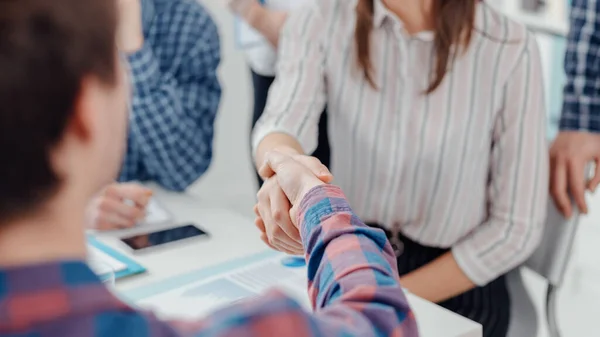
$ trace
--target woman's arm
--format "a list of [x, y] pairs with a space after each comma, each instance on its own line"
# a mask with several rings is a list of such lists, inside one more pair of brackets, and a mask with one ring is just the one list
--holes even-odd
[[326, 37], [322, 33], [325, 29], [324, 24], [323, 5], [315, 4], [300, 8], [291, 13], [285, 26], [282, 30], [278, 56], [277, 77], [270, 90], [266, 107], [264, 112], [254, 128], [252, 140], [256, 163], [259, 168], [262, 164], [265, 152], [275, 149], [290, 154], [298, 153], [302, 154], [311, 152], [316, 148], [318, 139], [318, 122], [326, 101], [325, 80], [325, 56], [323, 52]]
[[402, 286], [414, 294], [431, 302], [438, 303], [461, 294], [475, 287], [475, 285], [463, 271], [450, 251], [430, 263], [406, 275], [399, 280]]
[[287, 134], [275, 132], [265, 136], [258, 146], [256, 152], [256, 168], [260, 170], [260, 168], [264, 162], [264, 158], [267, 153], [272, 150], [277, 150], [277, 151], [292, 155], [297, 154], [304, 154], [302, 147], [298, 141], [293, 137]]
[[527, 41], [518, 52], [516, 62], [505, 86], [504, 108], [499, 113], [493, 132], [490, 168], [490, 181], [488, 187], [489, 209], [488, 219], [452, 247], [452, 251], [444, 255], [427, 265], [401, 278], [401, 283], [416, 295], [432, 301], [439, 302], [462, 293], [477, 285], [482, 286], [520, 265], [530, 256], [539, 243], [545, 218], [548, 195], [548, 155], [542, 75], [539, 51], [534, 37], [528, 34], [522, 38]]

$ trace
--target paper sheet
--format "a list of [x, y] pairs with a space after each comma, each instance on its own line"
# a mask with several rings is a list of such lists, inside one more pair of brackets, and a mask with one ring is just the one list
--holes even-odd
[[158, 224], [163, 224], [167, 222], [171, 221], [172, 218], [169, 212], [160, 204], [154, 199], [151, 199], [147, 206], [146, 213], [146, 219], [140, 224], [147, 224], [151, 225]]
[[115, 273], [119, 271], [127, 269], [127, 265], [115, 259], [94, 246], [88, 245], [88, 262], [91, 268], [95, 273], [99, 274], [103, 274], [107, 272], [106, 267], [108, 267]]
[[201, 280], [183, 287], [153, 296], [136, 303], [142, 307], [155, 310], [164, 319], [177, 318], [197, 319], [234, 302], [259, 295], [270, 289], [277, 288], [287, 293], [308, 309], [310, 308], [310, 302], [308, 298], [306, 287], [306, 268], [290, 268], [282, 265], [280, 256], [265, 260], [209, 279]]

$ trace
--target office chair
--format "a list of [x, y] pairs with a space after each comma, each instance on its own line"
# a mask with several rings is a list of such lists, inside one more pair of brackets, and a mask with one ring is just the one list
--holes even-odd
[[[526, 262], [524, 266], [546, 279], [548, 286], [545, 299], [546, 315], [546, 320], [550, 337], [560, 337], [557, 319], [557, 293], [563, 281], [565, 272], [570, 258], [579, 223], [579, 212], [575, 206], [573, 216], [569, 219], [565, 219], [555, 206], [553, 200], [548, 200], [548, 212], [544, 232], [540, 246]], [[507, 283], [511, 297], [511, 322], [508, 337], [537, 337], [537, 313], [534, 305], [523, 283], [521, 275], [521, 269], [517, 268], [507, 275]]]

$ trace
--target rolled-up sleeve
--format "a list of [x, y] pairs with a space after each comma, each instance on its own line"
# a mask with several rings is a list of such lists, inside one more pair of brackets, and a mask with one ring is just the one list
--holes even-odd
[[[221, 58], [219, 33], [216, 24], [205, 9], [196, 3], [175, 2], [162, 12], [151, 28], [156, 31], [160, 39], [153, 36], [145, 41], [143, 48], [128, 57], [132, 75], [133, 93], [132, 112], [130, 116], [127, 149], [119, 181], [153, 181], [170, 190], [179, 191], [185, 190], [208, 170], [213, 154], [214, 125], [222, 92], [217, 73]], [[172, 49], [171, 57], [167, 58], [159, 51], [167, 48]]]
[[567, 48], [564, 63], [565, 72], [567, 76], [567, 81], [564, 88], [564, 102], [560, 125], [561, 131], [579, 131], [600, 132], [600, 5], [600, 1], [584, 0], [573, 0], [571, 8], [570, 25]]
[[534, 37], [529, 34], [525, 45], [521, 52], [504, 88], [505, 93], [504, 106], [497, 118], [494, 128], [492, 151], [490, 162], [490, 180], [488, 188], [489, 210], [488, 219], [453, 247], [452, 252], [459, 265], [470, 279], [477, 285], [483, 285], [523, 263], [532, 253], [539, 244], [545, 219], [548, 194], [548, 149], [546, 139], [546, 130], [542, 72], [538, 47]]
[[316, 3], [296, 10], [290, 14], [281, 33], [279, 46], [276, 79], [271, 88], [265, 110], [254, 128], [252, 140], [254, 152], [259, 144], [266, 135], [277, 132], [287, 134], [297, 139], [306, 153], [310, 153], [317, 147], [318, 133], [318, 122], [326, 101], [325, 82], [325, 55], [323, 51], [326, 37], [324, 33], [325, 25], [322, 12]]

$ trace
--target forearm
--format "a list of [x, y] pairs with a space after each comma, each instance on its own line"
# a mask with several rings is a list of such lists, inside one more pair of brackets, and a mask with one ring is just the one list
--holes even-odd
[[246, 22], [263, 35], [273, 46], [277, 47], [278, 45], [280, 32], [287, 18], [287, 13], [279, 11], [274, 11], [257, 4], [251, 8], [245, 18]]
[[290, 154], [305, 154], [299, 142], [293, 137], [287, 134], [283, 133], [276, 132], [266, 135], [262, 140], [257, 147], [255, 155], [255, 162], [257, 169], [261, 169], [260, 168], [264, 162], [265, 155], [270, 151], [275, 150], [285, 153]]
[[315, 311], [326, 313], [323, 317], [341, 318], [351, 314], [354, 318], [358, 314], [367, 319], [342, 319], [347, 326], [359, 331], [370, 331], [374, 328], [387, 337], [400, 329], [402, 336], [416, 336], [416, 327], [405, 296], [397, 279], [397, 271], [395, 254], [383, 231], [365, 225], [352, 211], [342, 191], [337, 187], [330, 185], [323, 185], [310, 190], [300, 204], [298, 222], [308, 262], [309, 295]]
[[[171, 74], [160, 70], [158, 61], [154, 56], [151, 49], [146, 46], [140, 51], [130, 57], [132, 68], [134, 87], [133, 110], [130, 121], [130, 137], [139, 146], [135, 164], [148, 174], [146, 178], [155, 181], [169, 190], [182, 191], [195, 181], [208, 169], [212, 156], [213, 126], [220, 99], [221, 91], [216, 74], [216, 66], [218, 62], [218, 51], [203, 55], [205, 59], [215, 58], [210, 67], [202, 70], [202, 75], [187, 81], [177, 79]], [[192, 63], [187, 62], [190, 74], [200, 73]], [[200, 55], [191, 51], [190, 56]]]
[[475, 285], [462, 270], [455, 259], [452, 253], [448, 252], [430, 263], [400, 278], [400, 284], [412, 293], [431, 302], [438, 303], [461, 294], [475, 287]]

